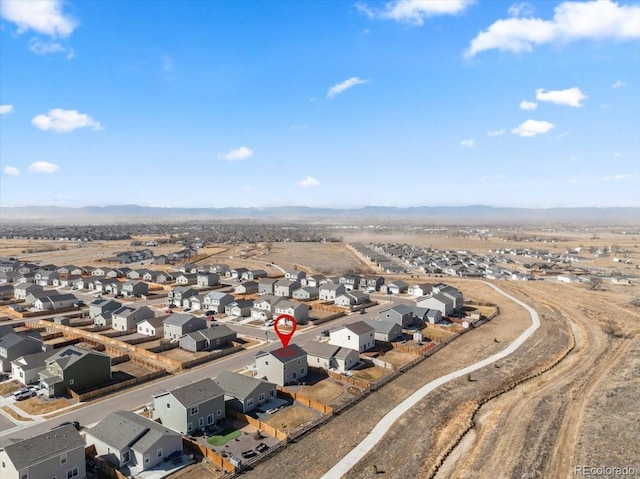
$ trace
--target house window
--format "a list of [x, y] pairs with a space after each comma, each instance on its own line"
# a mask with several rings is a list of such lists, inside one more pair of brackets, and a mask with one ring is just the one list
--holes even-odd
[[210, 425], [214, 423], [214, 416], [213, 414], [209, 414], [207, 417], [207, 424]]
[[351, 338], [350, 334], [349, 336], [348, 334], [347, 339], [350, 340]]
[[222, 414], [222, 410], [217, 410], [217, 416], [221, 416]]
[[67, 461], [67, 454], [64, 454], [60, 456], [60, 463], [61, 465], [66, 463]]
[[253, 402], [253, 398], [251, 398], [247, 400], [247, 406], [250, 407], [252, 406], [254, 401]]
[[166, 403], [166, 408], [169, 409], [170, 409], [170, 403]]
[[70, 385], [73, 385], [75, 381], [73, 380], [75, 379], [70, 379], [69, 382]]
[[199, 427], [204, 427], [205, 423], [205, 419], [206, 418], [202, 417], [200, 418], [199, 419]]
[[268, 361], [267, 361], [265, 361], [265, 365], [267, 365], [268, 367], [269, 363]]
[[160, 458], [162, 457], [163, 453], [163, 452], [162, 448], [161, 448], [157, 450], [157, 457]]
[[122, 461], [124, 465], [130, 461], [130, 451], [125, 451], [122, 456]]
[[274, 390], [270, 390], [269, 393], [269, 397], [271, 398], [275, 397], [275, 392]]
[[265, 395], [266, 394], [262, 393], [260, 394], [259, 395], [259, 401], [264, 401], [265, 399]]
[[305, 374], [305, 369], [303, 368], [300, 369], [300, 374], [303, 375]]
[[144, 456], [144, 464], [148, 464], [150, 461], [150, 455], [148, 454]]
[[317, 363], [321, 362], [320, 361], [320, 359], [318, 358], [316, 358]]
[[22, 479], [28, 479], [28, 470], [23, 470], [25, 471], [22, 471], [20, 476], [21, 478]]
[[78, 476], [78, 467], [74, 467], [74, 468], [68, 470], [67, 473], [67, 479], [71, 479]]
[[195, 415], [198, 414], [199, 410], [199, 407], [197, 406], [190, 408], [190, 413], [191, 415]]
[[189, 432], [193, 430], [193, 425], [190, 421], [190, 423], [188, 423], [188, 426], [187, 431]]

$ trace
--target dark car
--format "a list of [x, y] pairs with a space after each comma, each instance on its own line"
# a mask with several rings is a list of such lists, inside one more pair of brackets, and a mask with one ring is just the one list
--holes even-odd
[[252, 450], [250, 450], [242, 452], [242, 457], [246, 459], [251, 458], [257, 456], [257, 454], [256, 452]]
[[263, 443], [261, 443], [257, 445], [255, 449], [257, 452], [262, 453], [269, 449], [269, 448], [270, 447]]
[[366, 312], [366, 310], [364, 309], [360, 309], [359, 312], [359, 314], [365, 314]]

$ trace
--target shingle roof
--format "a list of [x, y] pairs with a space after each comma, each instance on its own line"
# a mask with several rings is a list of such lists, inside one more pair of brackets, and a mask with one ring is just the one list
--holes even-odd
[[369, 333], [373, 331], [372, 327], [363, 321], [359, 321], [352, 323], [343, 326], [356, 334], [360, 335]]
[[214, 381], [223, 389], [225, 394], [242, 400], [251, 395], [256, 388], [263, 384], [270, 384], [275, 388], [274, 384], [257, 378], [253, 378], [245, 375], [229, 371], [222, 371]]
[[55, 353], [51, 355], [49, 359], [46, 359], [47, 363], [51, 362], [55, 362], [61, 366], [59, 367], [65, 368], [72, 364], [89, 355], [101, 356], [109, 358], [109, 356], [103, 353], [93, 350], [87, 350], [72, 346], [68, 346], [62, 348]]
[[144, 451], [150, 446], [163, 436], [179, 436], [181, 435], [167, 428], [156, 422], [129, 411], [117, 411], [110, 414], [103, 419], [95, 426], [87, 431], [87, 435], [90, 435], [96, 438], [119, 451], [124, 449], [130, 447], [136, 450]]
[[172, 325], [182, 326], [195, 317], [195, 316], [188, 314], [178, 313], [174, 313], [169, 316], [163, 321], [166, 326], [167, 324]]
[[322, 343], [315, 341], [309, 341], [305, 346], [305, 351], [310, 355], [325, 358], [330, 358], [336, 354], [340, 348], [340, 346], [337, 346], [326, 343]]
[[81, 447], [84, 448], [84, 441], [76, 429], [71, 425], [66, 425], [27, 439], [4, 446], [5, 452], [17, 470], [22, 470], [41, 460], [62, 454], [67, 451]]
[[204, 402], [219, 396], [224, 395], [224, 391], [210, 377], [196, 382], [171, 391], [170, 392], [183, 406], [187, 408], [198, 405]]
[[191, 332], [185, 335], [197, 341], [201, 339], [213, 340], [226, 337], [235, 333], [231, 329], [224, 325], [215, 324], [207, 328]]
[[364, 320], [368, 325], [374, 328], [375, 332], [380, 333], [387, 334], [391, 332], [395, 328], [400, 327], [397, 323], [381, 320]]
[[286, 349], [286, 354], [278, 354], [282, 349], [267, 352], [263, 351], [258, 352], [255, 357], [257, 358], [265, 355], [269, 355], [280, 362], [284, 364], [299, 358], [306, 357], [307, 353], [301, 348], [295, 344], [290, 344]]

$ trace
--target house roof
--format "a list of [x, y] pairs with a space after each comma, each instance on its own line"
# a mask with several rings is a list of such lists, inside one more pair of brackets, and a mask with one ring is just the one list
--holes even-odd
[[18, 471], [27, 468], [33, 464], [47, 458], [56, 456], [73, 449], [84, 447], [84, 441], [77, 430], [71, 425], [67, 425], [52, 429], [41, 434], [15, 443], [4, 446], [4, 450], [14, 466]]
[[348, 329], [354, 333], [360, 335], [369, 333], [374, 330], [372, 327], [363, 321], [359, 321], [344, 325], [343, 327]]
[[280, 362], [280, 363], [285, 364], [299, 358], [306, 357], [307, 353], [301, 348], [295, 344], [289, 344], [286, 350], [286, 354], [278, 354], [282, 349], [267, 352], [263, 351], [257, 352], [255, 358], [261, 357], [265, 355], [269, 355]]
[[138, 322], [138, 326], [142, 324], [147, 323], [155, 328], [163, 327], [164, 325], [164, 319], [161, 317], [152, 317], [144, 320], [139, 323]]
[[162, 437], [167, 436], [179, 436], [181, 435], [167, 428], [156, 422], [129, 411], [116, 411], [111, 413], [103, 419], [95, 426], [87, 431], [87, 435], [90, 435], [119, 451], [129, 447], [136, 450], [145, 451]]
[[90, 355], [100, 356], [108, 358], [110, 357], [103, 353], [93, 350], [82, 349], [74, 346], [66, 346], [50, 356], [46, 361], [46, 363], [56, 362], [63, 369], [77, 362], [83, 358]]
[[206, 378], [185, 386], [170, 391], [170, 394], [174, 396], [177, 401], [186, 408], [189, 408], [200, 404], [211, 399], [224, 395], [223, 389], [210, 378]]
[[112, 299], [104, 298], [98, 298], [91, 302], [90, 305], [91, 306], [104, 307], [110, 304], [115, 304], [121, 306], [121, 303]]
[[[0, 340], [0, 347], [8, 350], [13, 347], [25, 341], [35, 341], [42, 342], [38, 339], [39, 334], [35, 332], [33, 337], [30, 333], [17, 333], [11, 332], [3, 336]], [[36, 333], [38, 336], [34, 336]]]
[[401, 280], [397, 280], [393, 282], [388, 284], [388, 288], [390, 286], [395, 286], [399, 288], [407, 288], [409, 285], [405, 281]]
[[394, 329], [401, 328], [398, 324], [390, 321], [380, 320], [365, 320], [366, 323], [374, 329], [376, 333], [389, 334]]
[[262, 278], [259, 282], [260, 285], [266, 284], [271, 285], [275, 284], [278, 280], [277, 278]]
[[213, 340], [226, 337], [236, 333], [225, 325], [213, 324], [210, 327], [188, 333], [185, 335], [197, 341], [202, 339]]
[[332, 345], [328, 343], [323, 343], [315, 341], [309, 341], [305, 346], [305, 350], [308, 355], [325, 358], [331, 358], [337, 353], [341, 346]]
[[411, 314], [413, 311], [408, 305], [404, 304], [397, 304], [392, 307], [379, 312], [381, 313], [384, 311], [388, 311], [390, 310], [402, 315]]
[[51, 355], [51, 351], [43, 351], [37, 353], [25, 355], [15, 359], [11, 363], [16, 365], [24, 369], [31, 369], [45, 366], [45, 362]]
[[184, 325], [196, 317], [190, 314], [178, 313], [174, 313], [164, 319], [164, 325], [173, 325], [182, 326]]
[[256, 378], [251, 377], [241, 374], [229, 371], [222, 371], [214, 380], [223, 390], [225, 394], [243, 400], [249, 396], [262, 384], [268, 384], [275, 389], [275, 384]]

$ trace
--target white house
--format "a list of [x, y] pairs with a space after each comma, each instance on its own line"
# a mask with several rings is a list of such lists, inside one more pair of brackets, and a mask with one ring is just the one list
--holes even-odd
[[375, 346], [374, 328], [362, 321], [358, 321], [330, 331], [330, 335], [329, 344], [355, 350], [361, 352], [368, 350]]

